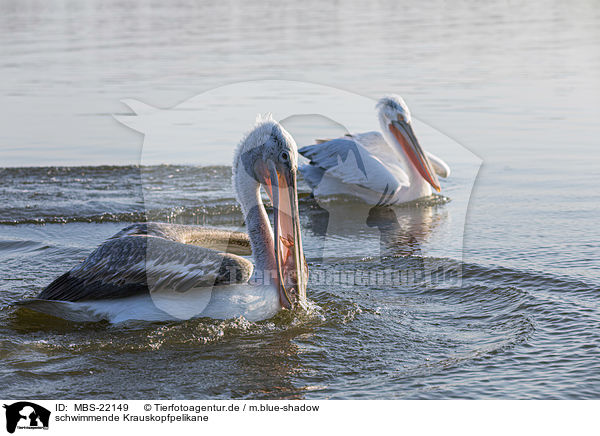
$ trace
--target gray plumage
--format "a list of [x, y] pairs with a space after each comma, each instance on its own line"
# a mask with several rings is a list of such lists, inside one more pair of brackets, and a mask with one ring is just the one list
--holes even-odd
[[38, 298], [49, 300], [76, 301], [122, 298], [161, 289], [171, 289], [177, 292], [184, 292], [195, 287], [214, 286], [247, 282], [254, 268], [250, 261], [239, 256], [251, 254], [248, 236], [242, 233], [202, 227], [160, 223], [139, 223], [123, 229], [93, 251], [81, 264], [59, 277], [40, 293]]
[[359, 170], [367, 177], [367, 173], [357, 145], [354, 139], [350, 136], [330, 140], [318, 141], [316, 144], [303, 147], [298, 150], [300, 154], [310, 160], [310, 164], [301, 166], [299, 169], [307, 183], [313, 190], [320, 182], [325, 172], [339, 164], [339, 158], [345, 162], [349, 153], [353, 153]]

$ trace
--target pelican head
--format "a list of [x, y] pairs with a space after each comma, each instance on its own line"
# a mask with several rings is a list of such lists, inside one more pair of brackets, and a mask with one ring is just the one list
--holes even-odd
[[392, 94], [384, 97], [379, 100], [376, 106], [378, 110], [379, 119], [381, 128], [384, 134], [390, 139], [390, 143], [395, 144], [400, 155], [408, 157], [408, 162], [417, 169], [419, 173], [435, 190], [439, 192], [441, 188], [438, 178], [429, 159], [424, 152], [417, 139], [413, 130], [410, 111], [404, 101], [400, 96]]
[[[267, 241], [263, 234], [260, 244], [252, 244], [255, 257], [261, 255], [255, 251], [266, 250], [272, 253], [262, 253], [271, 261], [263, 262], [256, 261], [256, 268], [263, 267], [270, 271], [264, 271], [265, 276], [272, 275], [279, 292], [279, 298], [282, 307], [290, 309], [305, 302], [308, 270], [303, 251], [299, 219], [297, 192], [297, 169], [298, 155], [296, 143], [290, 134], [277, 122], [269, 116], [258, 120], [257, 124], [241, 143], [234, 157], [234, 186], [244, 213], [248, 219], [252, 208], [263, 204], [250, 202], [244, 197], [250, 188], [256, 195], [261, 185], [269, 197], [273, 206], [272, 241]], [[249, 232], [252, 240], [252, 232], [249, 227]]]

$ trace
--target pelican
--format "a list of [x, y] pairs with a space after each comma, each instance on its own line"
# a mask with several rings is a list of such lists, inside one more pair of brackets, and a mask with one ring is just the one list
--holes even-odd
[[450, 173], [448, 165], [439, 158], [423, 150], [413, 130], [410, 111], [402, 98], [397, 95], [390, 95], [379, 100], [376, 106], [382, 133], [376, 131], [347, 135], [331, 140], [317, 140], [317, 144], [302, 147], [298, 152], [310, 160], [309, 164], [302, 165], [299, 169], [316, 198], [339, 194], [351, 195], [360, 199], [371, 205], [390, 205], [412, 201], [432, 194], [432, 188], [439, 192], [441, 187], [437, 176], [448, 177]]
[[[279, 311], [305, 305], [308, 271], [303, 252], [298, 213], [297, 190], [297, 148], [292, 136], [270, 117], [258, 118], [256, 126], [242, 140], [234, 153], [232, 183], [246, 220], [248, 234], [202, 227], [161, 223], [132, 224], [104, 242], [80, 264], [56, 279], [40, 293], [38, 297], [21, 303], [29, 308], [76, 321], [107, 319], [112, 322], [131, 320], [145, 320], [156, 321], [202, 317], [225, 319], [243, 316], [252, 321], [270, 318]], [[270, 221], [261, 197], [261, 185], [273, 204], [273, 227]], [[254, 264], [242, 256], [253, 254]]]

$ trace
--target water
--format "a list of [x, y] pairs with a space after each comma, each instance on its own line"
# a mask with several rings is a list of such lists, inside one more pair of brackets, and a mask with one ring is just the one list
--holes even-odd
[[[305, 313], [287, 314], [263, 322], [194, 320], [170, 323], [84, 324], [72, 323], [10, 306], [10, 302], [38, 293], [52, 278], [84, 258], [95, 246], [127, 224], [145, 218], [235, 229], [243, 227], [243, 215], [232, 196], [229, 167], [160, 166], [143, 168], [148, 180], [157, 180], [145, 210], [141, 200], [140, 167], [11, 168], [2, 170], [0, 229], [2, 328], [2, 380], [10, 397], [232, 398], [463, 398], [486, 397], [586, 398], [598, 396], [597, 345], [599, 339], [598, 280], [571, 271], [539, 272], [530, 263], [515, 267], [461, 261], [441, 256], [427, 261], [448, 268], [461, 264], [463, 279], [461, 286], [412, 283], [392, 285], [341, 283], [332, 286], [314, 280], [318, 275], [340, 271], [370, 271], [411, 268], [419, 263], [421, 254], [454, 230], [446, 221], [461, 211], [456, 202], [436, 201], [395, 210], [401, 226], [400, 238], [386, 238], [390, 245], [379, 250], [382, 257], [365, 257], [365, 249], [374, 239], [366, 226], [335, 233], [332, 243], [345, 254], [323, 259], [322, 208], [307, 196], [307, 188], [301, 183], [301, 209], [306, 254], [313, 277], [308, 293], [313, 307]], [[343, 199], [335, 206], [347, 210], [362, 210], [359, 205]], [[370, 217], [376, 223], [385, 221], [385, 214]]]
[[[3, 398], [598, 398], [600, 394], [600, 268], [598, 116], [600, 13], [594, 2], [531, 4], [527, 2], [482, 7], [467, 1], [455, 3], [435, 2], [417, 8], [386, 1], [365, 9], [357, 4], [333, 7], [307, 4], [222, 5], [109, 3], [3, 2], [0, 6], [2, 144], [0, 178], [0, 376]], [[415, 116], [482, 156], [483, 165], [470, 200], [463, 241], [454, 236], [461, 230], [470, 187], [463, 164], [441, 153], [455, 171], [442, 190], [448, 197], [394, 211], [402, 230], [380, 240], [377, 216], [372, 227], [351, 221], [326, 238], [322, 235], [324, 213], [300, 184], [303, 235], [312, 275], [343, 270], [372, 271], [410, 268], [422, 262], [463, 271], [461, 285], [409, 283], [393, 285], [313, 284], [308, 288], [312, 309], [261, 322], [194, 320], [176, 323], [76, 324], [14, 307], [14, 301], [35, 295], [55, 277], [80, 261], [98, 244], [129, 223], [145, 219], [243, 229], [243, 220], [230, 186], [229, 150], [223, 153], [221, 167], [153, 166], [144, 168], [145, 186], [140, 184], [139, 136], [115, 122], [109, 114], [128, 112], [118, 100], [132, 97], [166, 108], [213, 87], [241, 80], [266, 78], [291, 79], [323, 83], [375, 98], [391, 90], [403, 94]], [[359, 205], [342, 199], [330, 207], [347, 214], [365, 212]], [[344, 255], [322, 257], [325, 246]]]

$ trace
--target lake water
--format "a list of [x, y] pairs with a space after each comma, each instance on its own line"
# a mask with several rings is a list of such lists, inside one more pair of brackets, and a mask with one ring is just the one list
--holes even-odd
[[[0, 396], [7, 398], [594, 398], [600, 397], [600, 197], [596, 185], [600, 179], [599, 127], [600, 11], [594, 1], [482, 5], [477, 2], [432, 2], [417, 7], [390, 1], [370, 5], [267, 2], [255, 7], [237, 2], [201, 5], [195, 3], [6, 1], [0, 4], [0, 111], [0, 232]], [[394, 231], [387, 233], [390, 210], [373, 212], [352, 201], [339, 200], [327, 205], [329, 215], [356, 217], [323, 234], [327, 215], [302, 182], [300, 204], [306, 255], [313, 276], [341, 271], [409, 270], [427, 265], [461, 271], [461, 283], [410, 282], [390, 284], [312, 283], [307, 293], [314, 306], [308, 313], [287, 314], [262, 322], [193, 320], [175, 323], [130, 323], [123, 325], [72, 323], [14, 307], [12, 302], [35, 295], [59, 274], [71, 268], [102, 241], [130, 223], [146, 219], [243, 229], [243, 220], [230, 186], [231, 146], [210, 157], [210, 165], [202, 168], [177, 165], [140, 167], [142, 138], [112, 117], [132, 113], [120, 100], [134, 99], [168, 109], [215, 87], [258, 79], [294, 80], [324, 85], [375, 99], [390, 91], [402, 94], [421, 126], [437, 130], [484, 161], [471, 193], [476, 164], [445, 153], [438, 143], [427, 144], [450, 164], [454, 173], [443, 184], [443, 198], [393, 210]], [[289, 121], [289, 128], [302, 146], [311, 138]], [[186, 163], [191, 156], [175, 151], [167, 163]], [[202, 163], [201, 149], [192, 161]]]

